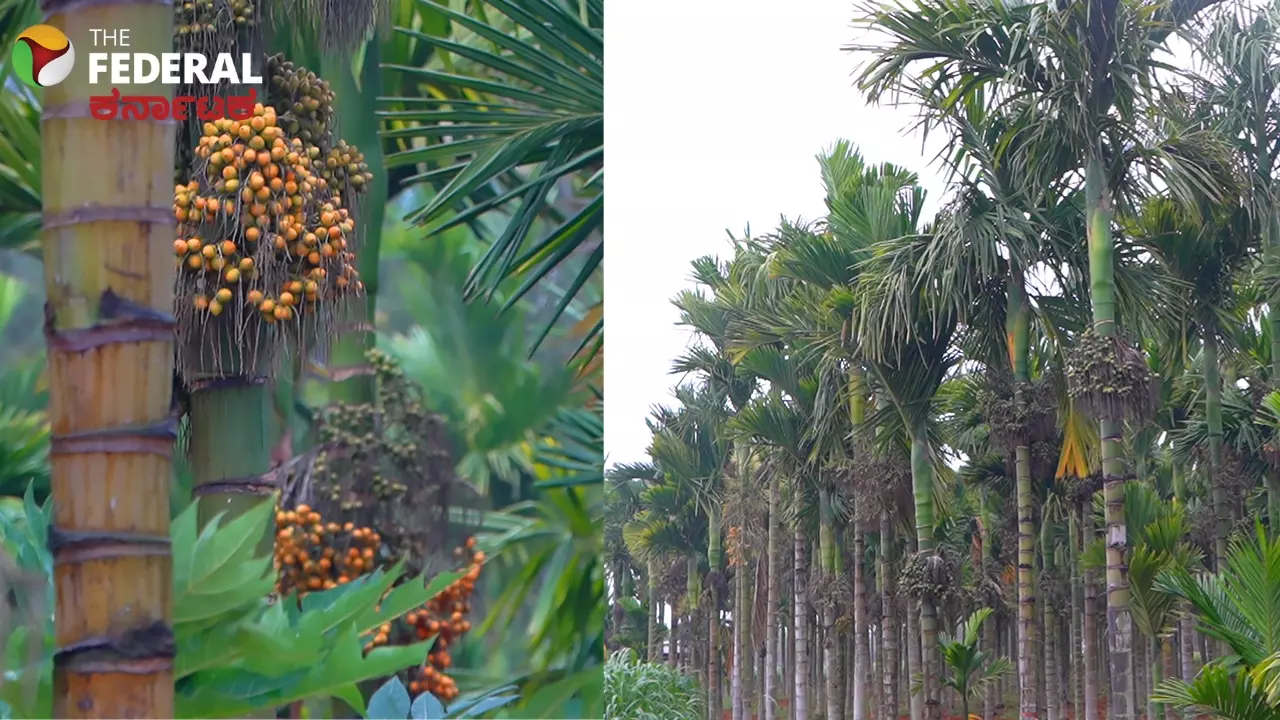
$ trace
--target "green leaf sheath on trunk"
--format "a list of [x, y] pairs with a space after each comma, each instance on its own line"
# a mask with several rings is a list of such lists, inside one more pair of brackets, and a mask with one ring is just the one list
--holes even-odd
[[[264, 476], [271, 468], [270, 448], [271, 434], [269, 425], [271, 414], [269, 385], [264, 378], [231, 377], [196, 384], [190, 396], [190, 459], [193, 476], [193, 492], [199, 505], [199, 524], [202, 528], [221, 513], [234, 517], [264, 502], [271, 502], [275, 488]], [[268, 525], [263, 530], [263, 548], [269, 552], [273, 538]]]

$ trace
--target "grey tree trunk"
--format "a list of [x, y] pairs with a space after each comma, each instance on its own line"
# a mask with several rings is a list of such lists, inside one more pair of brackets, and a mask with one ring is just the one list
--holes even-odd
[[922, 671], [922, 662], [921, 653], [918, 604], [909, 598], [907, 600], [905, 642], [907, 646], [907, 664], [908, 668], [907, 679], [910, 695], [910, 720], [924, 720], [924, 693], [915, 691], [915, 678], [919, 677]]
[[1199, 670], [1195, 661], [1195, 621], [1188, 610], [1188, 606], [1184, 602], [1183, 607], [1184, 613], [1179, 622], [1179, 642], [1181, 658], [1181, 678], [1188, 683], [1192, 682]]
[[868, 617], [866, 603], [866, 579], [864, 575], [864, 564], [866, 551], [865, 537], [856, 526], [853, 533], [854, 566], [853, 571], [854, 599], [853, 616], [854, 638], [854, 655], [852, 679], [853, 689], [853, 704], [851, 715], [853, 720], [865, 720], [866, 697], [865, 699], [866, 683], [870, 668], [868, 650]]
[[893, 527], [888, 511], [882, 509], [879, 516], [880, 534], [879, 568], [881, 583], [881, 598], [882, 616], [880, 624], [881, 632], [881, 647], [883, 674], [882, 679], [882, 720], [897, 720], [899, 703], [898, 682], [899, 652], [898, 637], [899, 630], [895, 608], [895, 599], [892, 564], [893, 560]]
[[734, 567], [734, 582], [733, 625], [732, 666], [730, 675], [731, 711], [731, 720], [744, 720], [744, 692], [743, 681], [745, 658], [747, 605], [746, 592], [747, 565], [744, 559], [740, 558], [741, 564]]
[[806, 557], [806, 541], [804, 529], [798, 526], [794, 532], [794, 558], [793, 591], [795, 647], [795, 679], [793, 694], [793, 704], [796, 720], [809, 720], [807, 700], [810, 668], [809, 659], [807, 602], [805, 597]]
[[771, 474], [769, 481], [769, 493], [767, 527], [767, 555], [766, 632], [764, 664], [762, 682], [764, 695], [762, 713], [765, 720], [777, 720], [777, 693], [776, 684], [781, 657], [779, 641], [779, 615], [781, 611], [779, 585], [781, 569], [781, 551], [779, 537], [778, 517], [780, 498], [777, 474]]

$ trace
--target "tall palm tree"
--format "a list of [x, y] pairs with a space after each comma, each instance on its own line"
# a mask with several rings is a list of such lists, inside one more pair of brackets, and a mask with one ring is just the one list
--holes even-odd
[[[1280, 207], [1277, 203], [1275, 174], [1280, 158], [1280, 137], [1267, 124], [1280, 110], [1280, 47], [1277, 43], [1280, 17], [1274, 4], [1266, 4], [1259, 10], [1233, 5], [1216, 8], [1195, 34], [1199, 64], [1195, 91], [1198, 101], [1216, 110], [1213, 114], [1225, 137], [1232, 141], [1234, 151], [1244, 170], [1244, 200], [1256, 219], [1262, 247], [1269, 264], [1276, 264], [1280, 238]], [[1280, 315], [1272, 310], [1267, 314], [1272, 346], [1270, 378], [1280, 377]], [[1269, 515], [1274, 528], [1280, 515], [1280, 465], [1267, 474]], [[1276, 308], [1278, 296], [1270, 292], [1264, 298], [1271, 308]]]
[[708, 703], [717, 717], [722, 712], [722, 697], [719, 684], [721, 673], [719, 657], [721, 651], [719, 634], [723, 552], [723, 519], [721, 510], [723, 479], [729, 446], [723, 426], [727, 418], [726, 396], [719, 387], [710, 384], [696, 389], [685, 389], [677, 395], [682, 405], [669, 422], [656, 427], [649, 450], [650, 455], [669, 482], [679, 485], [692, 495], [699, 511], [707, 517], [707, 543], [705, 553], [708, 570], [706, 580], [709, 596], [706, 612], [708, 624], [707, 664], [706, 668]]

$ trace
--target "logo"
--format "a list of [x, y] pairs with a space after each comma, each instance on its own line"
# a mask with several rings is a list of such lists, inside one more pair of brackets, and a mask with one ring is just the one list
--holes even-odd
[[68, 77], [73, 67], [75, 55], [73, 46], [65, 34], [52, 26], [42, 24], [29, 27], [20, 34], [11, 53], [12, 65], [18, 78], [31, 87], [48, 87], [58, 84]]

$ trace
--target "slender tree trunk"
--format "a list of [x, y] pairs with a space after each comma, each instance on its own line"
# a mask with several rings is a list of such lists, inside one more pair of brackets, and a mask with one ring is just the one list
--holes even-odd
[[764, 720], [777, 720], [777, 699], [776, 683], [781, 657], [779, 638], [780, 591], [779, 580], [781, 569], [781, 553], [778, 522], [780, 497], [777, 473], [771, 473], [769, 480], [769, 503], [767, 523], [767, 553], [766, 632], [763, 684], [764, 699], [762, 711]]
[[[1135, 715], [1133, 692], [1132, 626], [1126, 557], [1123, 484], [1126, 476], [1123, 441], [1123, 418], [1107, 414], [1100, 421], [1106, 526], [1107, 631], [1109, 658], [1109, 681], [1111, 690], [1108, 711], [1110, 720], [1132, 720]], [[1102, 339], [1116, 336], [1114, 264], [1114, 248], [1111, 233], [1111, 198], [1103, 168], [1100, 147], [1093, 147], [1086, 161], [1086, 206], [1094, 330]]]
[[[903, 639], [907, 646], [907, 674], [904, 680], [909, 691], [911, 720], [924, 720], [924, 693], [915, 691], [916, 679], [922, 675], [921, 636], [919, 622], [920, 613], [918, 603], [912, 598], [904, 597], [906, 625]], [[913, 536], [911, 544], [911, 552], [915, 552], [916, 540]]]
[[1082, 679], [1082, 612], [1084, 591], [1079, 562], [1080, 530], [1079, 524], [1074, 522], [1071, 526], [1069, 559], [1071, 570], [1071, 601], [1069, 631], [1069, 673], [1071, 692], [1071, 720], [1080, 720], [1085, 704], [1085, 698]]
[[[1035, 681], [1035, 651], [1034, 647], [1035, 601], [1034, 584], [1035, 540], [1029, 446], [1021, 442], [1015, 449], [1015, 473], [1018, 535], [1017, 560], [1018, 622], [1018, 644], [1019, 713], [1022, 720], [1031, 720], [1037, 717]], [[1009, 357], [1015, 382], [1015, 404], [1020, 407], [1024, 404], [1023, 387], [1029, 380], [1029, 343], [1030, 313], [1026, 295], [1024, 271], [1017, 262], [1012, 263], [1007, 303], [1006, 330]]]
[[[1162, 667], [1161, 673], [1155, 680], [1157, 685], [1166, 678], [1176, 677], [1174, 665], [1175, 657], [1171, 638], [1165, 637], [1159, 641], [1160, 647], [1160, 656], [1159, 663]], [[1177, 714], [1172, 706], [1163, 706], [1162, 712], [1153, 714], [1152, 720], [1175, 720]]]
[[866, 602], [866, 579], [864, 573], [864, 565], [866, 552], [865, 537], [857, 527], [856, 522], [852, 533], [854, 537], [854, 566], [853, 570], [854, 600], [854, 616], [853, 620], [854, 634], [853, 691], [853, 705], [851, 715], [854, 720], [865, 720], [866, 699], [865, 694], [870, 664], [868, 650], [868, 622]]
[[795, 676], [792, 705], [797, 720], [809, 720], [807, 703], [809, 675], [808, 615], [805, 595], [806, 545], [805, 533], [802, 527], [797, 527], [794, 532], [793, 614], [795, 641]]
[[[983, 720], [996, 720], [996, 695], [998, 688], [996, 683], [992, 682], [987, 684], [983, 692]], [[993, 618], [992, 620], [984, 624], [982, 645], [983, 649], [994, 657], [999, 657], [999, 651], [996, 638], [997, 634], [997, 625]]]
[[1059, 703], [1061, 693], [1059, 682], [1058, 650], [1056, 641], [1057, 631], [1057, 623], [1056, 612], [1049, 597], [1045, 597], [1044, 609], [1045, 639], [1044, 647], [1045, 655], [1045, 672], [1047, 683], [1046, 691], [1048, 716], [1049, 720], [1062, 720], [1061, 707]]
[[881, 509], [879, 516], [880, 537], [879, 568], [881, 587], [881, 597], [882, 617], [880, 621], [883, 675], [882, 720], [897, 720], [899, 711], [898, 678], [899, 656], [897, 616], [895, 612], [896, 600], [894, 590], [893, 573], [894, 549], [893, 526], [887, 509]]
[[723, 694], [721, 685], [722, 671], [720, 660], [721, 649], [720, 634], [721, 619], [720, 614], [721, 605], [720, 588], [722, 581], [721, 569], [723, 557], [721, 541], [721, 513], [718, 505], [712, 504], [709, 513], [708, 548], [708, 565], [709, 605], [707, 609], [708, 629], [708, 655], [707, 666], [709, 709], [709, 720], [722, 720]]
[[1044, 650], [1045, 640], [1043, 606], [1043, 601], [1036, 613], [1033, 624], [1033, 632], [1035, 633], [1034, 652], [1035, 677], [1037, 717], [1048, 719], [1047, 679], [1045, 671], [1045, 662]]
[[[786, 690], [788, 702], [788, 716], [795, 720], [795, 689], [797, 681], [797, 638], [795, 630], [795, 626], [797, 615], [794, 599], [795, 578], [793, 576], [787, 586], [789, 600], [784, 620], [786, 624], [786, 654], [784, 684]], [[793, 551], [787, 561], [794, 573], [794, 544]]]
[[1032, 496], [1031, 489], [1029, 447], [1021, 446], [1016, 449], [1016, 470], [1018, 529], [1017, 576], [1018, 596], [1018, 623], [1017, 627], [1018, 647], [1019, 711], [1022, 720], [1034, 720], [1038, 717], [1034, 628], [1036, 624], [1034, 585], [1035, 552]]
[[[1280, 533], [1280, 465], [1274, 463], [1268, 468], [1265, 478], [1268, 500], [1268, 516], [1269, 528], [1273, 534]], [[1271, 331], [1271, 379], [1280, 378], [1280, 298], [1268, 298], [1268, 320]], [[1264, 253], [1269, 256], [1274, 256], [1280, 253], [1280, 216], [1273, 207], [1264, 217], [1262, 226]], [[1263, 143], [1263, 167], [1271, 167], [1271, 158]]]
[[839, 716], [840, 675], [837, 639], [834, 629], [836, 617], [836, 595], [834, 589], [836, 546], [834, 516], [831, 506], [831, 493], [824, 480], [819, 492], [819, 561], [816, 565], [817, 574], [821, 579], [817, 586], [824, 589], [821, 599], [821, 635], [820, 642], [821, 660], [814, 669], [825, 675], [824, 692], [824, 715], [828, 718], [835, 718]]
[[[78, 70], [70, 81], [43, 89], [44, 114], [41, 121], [43, 224], [41, 235], [46, 285], [45, 326], [48, 360], [52, 527], [64, 540], [53, 551], [54, 618], [53, 713], [58, 718], [173, 718], [174, 697], [169, 493], [176, 428], [171, 417], [174, 362], [173, 267], [174, 217], [172, 213], [175, 128], [164, 120], [96, 120], [89, 114], [89, 95], [95, 93]], [[169, 6], [123, 0], [105, 8], [62, 0], [44, 0], [45, 24], [64, 30], [74, 48], [92, 49], [91, 27], [147, 28], [134, 34], [132, 52], [159, 54], [172, 52], [172, 10]], [[170, 89], [155, 86], [150, 92], [169, 97]]]
[[[1056, 624], [1057, 609], [1054, 604], [1054, 594], [1047, 591], [1042, 599], [1041, 607], [1042, 639], [1046, 709], [1048, 720], [1061, 720], [1059, 701], [1060, 693], [1058, 681], [1057, 632]], [[1042, 512], [1042, 524], [1041, 547], [1043, 587], [1051, 587], [1055, 585], [1056, 569], [1051, 530], [1053, 526]]]
[[733, 614], [733, 628], [734, 636], [732, 679], [732, 706], [735, 720], [748, 720], [751, 676], [754, 660], [751, 643], [751, 577], [756, 574], [748, 570], [754, 564], [744, 550], [734, 571], [735, 589], [735, 598]]
[[669, 638], [668, 661], [669, 666], [673, 668], [680, 668], [680, 647], [682, 644], [679, 640], [679, 633], [681, 626], [677, 612], [672, 607], [671, 620], [671, 625], [668, 632]]
[[[660, 608], [657, 591], [657, 574], [654, 561], [650, 560], [646, 564], [648, 612], [647, 617], [647, 658], [649, 662], [658, 662], [660, 658], [659, 640], [657, 627]], [[671, 635], [671, 645], [674, 650], [674, 631]]]
[[[913, 429], [911, 445], [911, 459], [916, 528], [919, 553], [926, 558], [934, 555], [933, 474], [933, 468], [929, 457], [928, 440], [922, 427]], [[925, 720], [938, 720], [941, 710], [938, 700], [938, 677], [937, 614], [932, 597], [923, 597], [920, 601], [921, 676], [923, 683]]]
[[1203, 359], [1205, 386], [1205, 412], [1209, 450], [1208, 477], [1212, 497], [1215, 520], [1214, 552], [1215, 568], [1220, 573], [1225, 566], [1230, 518], [1227, 490], [1221, 477], [1221, 452], [1223, 437], [1221, 395], [1221, 380], [1219, 374], [1219, 356], [1218, 341], [1212, 328], [1204, 328]]

